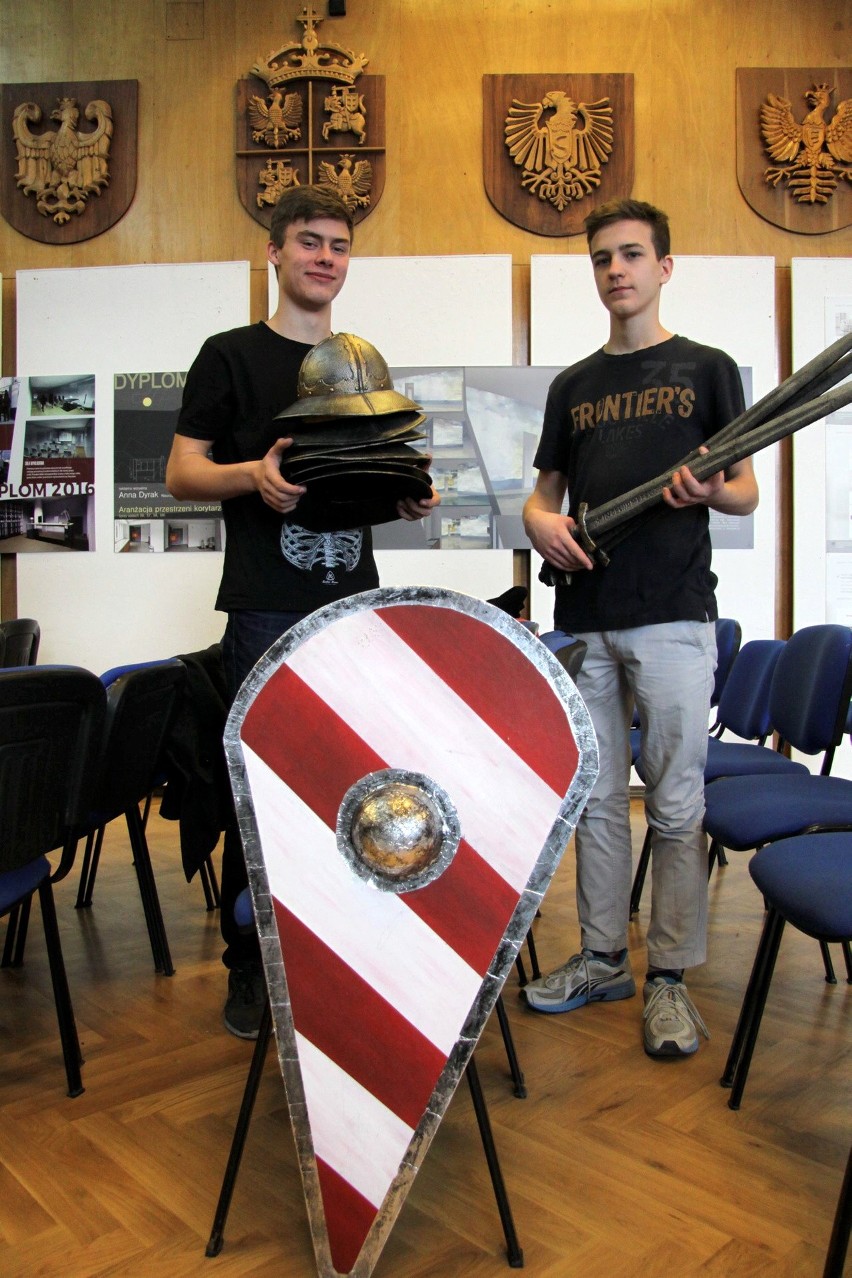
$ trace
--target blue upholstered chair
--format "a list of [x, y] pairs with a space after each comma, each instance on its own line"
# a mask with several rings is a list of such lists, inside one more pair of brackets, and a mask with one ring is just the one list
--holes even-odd
[[[773, 725], [786, 742], [808, 755], [823, 753], [820, 776], [790, 768], [770, 774], [720, 778], [705, 788], [705, 827], [711, 839], [711, 861], [715, 844], [736, 851], [746, 851], [799, 834], [852, 828], [852, 782], [827, 775], [846, 727], [852, 684], [852, 630], [838, 624], [802, 628], [788, 640], [773, 676], [770, 709]], [[822, 945], [827, 981], [835, 980], [828, 948]]]
[[793, 837], [765, 846], [750, 859], [749, 872], [764, 899], [767, 911], [763, 931], [721, 1084], [732, 1089], [728, 1104], [731, 1109], [739, 1109], [784, 928], [789, 923], [822, 944], [849, 942], [852, 937], [852, 832], [831, 832]]
[[540, 635], [540, 639], [554, 655], [573, 680], [581, 668], [587, 649], [587, 645], [583, 640], [578, 640], [572, 635], [560, 630], [547, 631]]
[[806, 627], [789, 638], [777, 662], [771, 685], [769, 710], [771, 722], [781, 741], [808, 755], [823, 755], [819, 777], [789, 759], [783, 762], [767, 747], [740, 747], [740, 759], [749, 754], [767, 764], [765, 770], [755, 765], [747, 776], [723, 776], [706, 787], [706, 828], [711, 837], [727, 848], [743, 851], [800, 832], [812, 824], [837, 823], [836, 817], [846, 817], [845, 806], [852, 784], [828, 777], [834, 754], [844, 735], [852, 687], [852, 630], [839, 624]]
[[[10, 916], [2, 966], [20, 966], [32, 898], [38, 892], [70, 1097], [83, 1092], [80, 1068], [81, 1056], [57, 925], [51, 884], [69, 872], [76, 852], [78, 822], [91, 803], [105, 707], [105, 691], [95, 675], [76, 667], [41, 667], [0, 671], [0, 916]], [[63, 853], [55, 873], [45, 854], [61, 847]]]

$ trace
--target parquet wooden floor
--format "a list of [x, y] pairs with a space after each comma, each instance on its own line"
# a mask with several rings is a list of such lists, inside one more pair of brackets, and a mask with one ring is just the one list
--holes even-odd
[[[825, 986], [817, 946], [791, 931], [786, 936], [741, 1112], [732, 1113], [718, 1084], [763, 915], [743, 857], [735, 857], [711, 884], [711, 958], [689, 981], [713, 1037], [691, 1060], [666, 1063], [646, 1059], [640, 1042], [641, 998], [552, 1018], [532, 1015], [517, 1001], [512, 977], [505, 998], [529, 1090], [528, 1100], [513, 1098], [497, 1025], [489, 1024], [476, 1054], [528, 1271], [539, 1278], [624, 1278], [655, 1273], [670, 1278], [820, 1275], [850, 1136], [850, 986]], [[310, 1278], [315, 1270], [280, 1075], [270, 1055], [220, 1257], [208, 1260], [203, 1254], [252, 1047], [224, 1033], [219, 1020], [224, 988], [217, 917], [205, 913], [199, 883], [186, 884], [180, 871], [175, 827], [154, 814], [149, 837], [177, 974], [171, 979], [154, 975], [124, 830], [111, 826], [91, 913], [74, 912], [75, 876], [56, 890], [64, 948], [84, 1053], [84, 1096], [67, 1099], [40, 921], [35, 906], [24, 969], [0, 972], [0, 1272], [6, 1278], [93, 1278], [104, 1275]], [[375, 1271], [376, 1278], [499, 1278], [508, 1273], [499, 1224], [467, 1092], [462, 1086], [447, 1114]], [[535, 927], [543, 966], [559, 963], [577, 946], [572, 854], [569, 849]], [[636, 975], [644, 971], [643, 913], [630, 932]]]

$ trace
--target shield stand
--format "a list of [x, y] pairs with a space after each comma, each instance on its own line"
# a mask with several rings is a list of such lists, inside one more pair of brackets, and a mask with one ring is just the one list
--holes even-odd
[[[221, 1253], [224, 1243], [224, 1231], [272, 1033], [272, 1017], [268, 998], [264, 1009], [246, 1083], [210, 1236], [205, 1251], [206, 1257], [216, 1257]], [[524, 1268], [523, 1251], [519, 1243], [494, 1140], [486, 1103], [473, 1055], [471, 1056], [465, 1070], [506, 1244], [508, 1264], [513, 1268]], [[518, 1078], [522, 1081], [502, 1000], [498, 1000], [497, 1007], [517, 1094]]]

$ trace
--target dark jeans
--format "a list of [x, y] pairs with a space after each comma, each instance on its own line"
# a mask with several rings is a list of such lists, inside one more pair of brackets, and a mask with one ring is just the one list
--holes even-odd
[[[222, 645], [222, 653], [229, 703], [233, 703], [241, 685], [259, 659], [278, 638], [307, 614], [299, 612], [275, 612], [242, 610], [229, 613]], [[247, 874], [239, 832], [233, 811], [225, 830], [222, 859], [220, 927], [226, 948], [221, 959], [227, 968], [246, 962], [260, 965], [260, 952], [256, 932], [245, 934], [239, 931], [234, 920], [234, 906], [238, 895], [248, 884]]]

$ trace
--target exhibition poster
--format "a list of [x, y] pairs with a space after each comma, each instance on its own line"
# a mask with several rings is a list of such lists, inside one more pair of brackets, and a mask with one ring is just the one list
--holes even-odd
[[182, 399], [186, 371], [156, 371], [114, 374], [114, 492], [115, 552], [120, 553], [151, 553], [223, 550], [224, 532], [219, 502], [178, 501], [165, 488], [166, 465]]
[[95, 547], [94, 497], [95, 493], [95, 377], [90, 375], [0, 378], [0, 551], [7, 553], [92, 551]]

